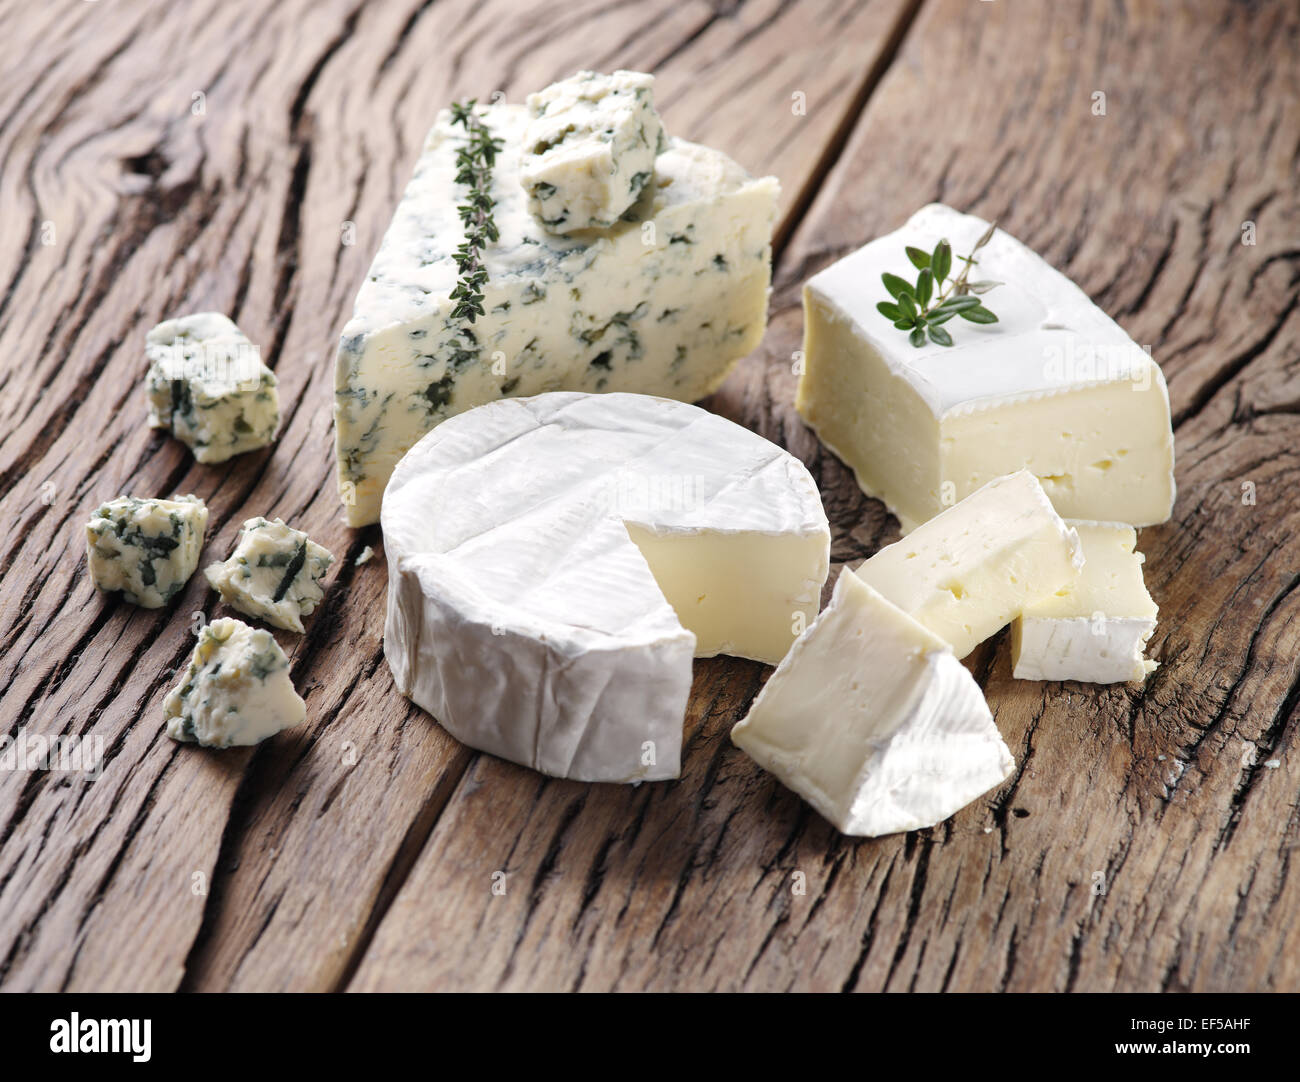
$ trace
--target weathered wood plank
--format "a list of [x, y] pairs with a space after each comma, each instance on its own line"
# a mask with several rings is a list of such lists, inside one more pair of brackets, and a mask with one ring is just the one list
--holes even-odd
[[[455, 97], [503, 90], [513, 98], [581, 66], [654, 68], [669, 130], [725, 148], [746, 165], [781, 177], [787, 215], [814, 182], [824, 153], [856, 106], [909, 3], [646, 3], [371, 2], [290, 0], [282, 4], [92, 5], [20, 18], [0, 87], [0, 218], [23, 226], [0, 252], [0, 506], [14, 526], [0, 554], [0, 732], [81, 733], [105, 738], [107, 767], [93, 784], [36, 771], [0, 776], [0, 985], [9, 988], [334, 987], [346, 981], [358, 950], [404, 877], [471, 756], [394, 693], [382, 656], [383, 560], [355, 569], [350, 559], [379, 532], [343, 529], [330, 482], [332, 347], [435, 110]], [[190, 613], [217, 611], [199, 580], [162, 615], [103, 604], [85, 582], [80, 527], [98, 501], [119, 493], [197, 492], [212, 507], [208, 555], [227, 552], [242, 518], [265, 511], [304, 527], [341, 557], [326, 603], [304, 637], [282, 636], [312, 721], [261, 750], [215, 756], [176, 747], [159, 733], [160, 701], [191, 647]], [[276, 448], [217, 467], [196, 467], [180, 445], [147, 432], [139, 399], [143, 334], [159, 318], [205, 307], [227, 311], [259, 345], [279, 376], [285, 423]], [[793, 92], [806, 94], [806, 115], [791, 109]]]
[[[897, 535], [881, 512], [793, 418], [790, 354], [799, 344], [798, 285], [807, 274], [939, 198], [997, 219], [1079, 282], [1166, 365], [1177, 415], [1180, 495], [1173, 521], [1142, 533], [1150, 586], [1163, 611], [1153, 650], [1164, 666], [1143, 690], [1013, 682], [1003, 642], [986, 643], [970, 660], [1020, 766], [1011, 782], [940, 827], [903, 837], [847, 842], [731, 745], [725, 735], [762, 682], [761, 670], [724, 660], [699, 663], [682, 781], [632, 791], [545, 781], [502, 762], [479, 758], [453, 796], [360, 965], [353, 989], [399, 988], [1300, 989], [1299, 886], [1289, 867], [1298, 834], [1297, 708], [1300, 704], [1300, 513], [1292, 494], [1297, 467], [1296, 412], [1300, 125], [1295, 80], [1300, 17], [1282, 6], [1117, 4], [1088, 6], [952, 3], [926, 4], [784, 258], [777, 314], [763, 352], [725, 387], [713, 407], [789, 445], [815, 469], [836, 533], [835, 556], [853, 560]], [[1241, 245], [1242, 221], [1257, 221], [1257, 245]], [[504, 897], [489, 890], [495, 870], [508, 872]], [[1106, 93], [1106, 115], [1092, 115], [1094, 91]], [[1243, 504], [1242, 483], [1253, 482], [1256, 502]]]

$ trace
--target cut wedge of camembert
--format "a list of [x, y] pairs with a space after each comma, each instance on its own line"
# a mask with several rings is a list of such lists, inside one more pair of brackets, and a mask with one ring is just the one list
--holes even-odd
[[458, 740], [555, 776], [594, 781], [634, 781], [678, 776], [684, 714], [695, 656], [725, 653], [776, 664], [815, 614], [829, 564], [829, 529], [815, 483], [800, 461], [747, 429], [693, 406], [648, 395], [557, 393], [491, 403], [450, 419], [421, 440], [397, 466], [385, 494], [382, 523], [390, 577], [384, 649], [399, 690], [432, 713]]
[[845, 568], [837, 581], [831, 602], [788, 653], [759, 694], [747, 716], [732, 729], [732, 740], [845, 834], [876, 836], [933, 826], [1007, 779], [1014, 769], [1014, 759], [999, 734], [978, 685], [947, 644]]
[[1086, 562], [1079, 580], [1026, 609], [1012, 625], [1011, 645], [1014, 677], [1033, 680], [1072, 680], [1101, 683], [1142, 681], [1158, 664], [1143, 657], [1145, 646], [1155, 629], [1158, 610], [1145, 585], [1142, 571], [1143, 555], [1135, 551], [1136, 531], [1126, 524], [1071, 522], [1079, 536]]
[[1077, 582], [1084, 560], [1077, 533], [1060, 518], [1033, 475], [1024, 470], [992, 481], [892, 545], [880, 550], [857, 569], [857, 575], [953, 647], [957, 657], [963, 657], [1027, 609]]
[[886, 502], [907, 532], [997, 476], [1026, 467], [1037, 476], [1059, 512], [1066, 517], [1148, 525], [1169, 519], [1174, 497], [1174, 447], [1166, 382], [1154, 360], [1076, 286], [1021, 243], [1000, 230], [976, 255], [978, 264], [970, 279], [1001, 283], [983, 297], [999, 321], [981, 326], [956, 317], [946, 325], [955, 344], [947, 347], [929, 342], [917, 349], [875, 306], [892, 299], [882, 283], [882, 273], [904, 276], [913, 270], [905, 250], [909, 245], [929, 254], [942, 238], [950, 241], [954, 256], [966, 255], [989, 226], [985, 221], [935, 203], [919, 210], [902, 228], [871, 243], [811, 278], [804, 287], [805, 357], [796, 408], [824, 443], [852, 468], [862, 489]]

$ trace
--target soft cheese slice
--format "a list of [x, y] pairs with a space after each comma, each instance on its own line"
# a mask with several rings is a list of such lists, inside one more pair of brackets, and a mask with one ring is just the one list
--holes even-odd
[[957, 657], [962, 657], [1036, 603], [1077, 582], [1084, 561], [1077, 533], [1064, 523], [1032, 474], [1023, 470], [992, 481], [902, 539], [878, 552], [857, 568], [857, 574], [895, 604], [952, 645]]
[[1011, 639], [1014, 677], [1032, 680], [1070, 680], [1105, 683], [1143, 680], [1158, 664], [1143, 657], [1145, 646], [1155, 630], [1158, 608], [1145, 586], [1142, 570], [1143, 555], [1135, 551], [1136, 532], [1125, 524], [1073, 521], [1086, 561], [1080, 579], [1026, 609], [1013, 624]]
[[621, 70], [609, 75], [585, 70], [527, 97], [531, 120], [524, 132], [520, 181], [529, 196], [529, 209], [551, 233], [565, 234], [584, 229], [612, 227], [653, 179], [655, 158], [668, 144], [653, 102], [653, 75]]
[[382, 517], [390, 584], [384, 649], [398, 687], [466, 744], [557, 776], [593, 781], [630, 781], [677, 776], [692, 657], [724, 652], [774, 663], [782, 659], [800, 629], [815, 616], [829, 564], [829, 530], [815, 483], [798, 459], [761, 437], [700, 408], [647, 395], [558, 393], [489, 403], [438, 426], [401, 461], [387, 488]]
[[813, 277], [805, 286], [805, 362], [797, 396], [797, 409], [827, 446], [851, 467], [864, 491], [885, 501], [907, 532], [992, 479], [1024, 467], [1035, 473], [1062, 516], [1146, 525], [1168, 520], [1174, 499], [1174, 448], [1166, 383], [1156, 363], [1072, 283], [1018, 241], [1000, 230], [980, 253], [972, 278], [1004, 283], [984, 297], [1000, 321], [981, 326], [956, 318], [949, 325], [956, 345], [916, 347], [874, 307], [889, 297], [880, 279], [883, 271], [905, 276], [912, 269], [904, 249], [909, 245], [928, 251], [946, 237], [957, 254], [967, 254], [989, 223], [936, 203], [922, 208], [899, 230], [873, 242]]
[[837, 581], [831, 603], [795, 644], [759, 694], [747, 716], [732, 729], [732, 740], [845, 834], [875, 836], [924, 828], [940, 822], [1011, 776], [1015, 762], [997, 730], [977, 683], [955, 657], [951, 647], [845, 568]]
[[305, 704], [292, 685], [288, 660], [273, 636], [263, 629], [255, 629], [233, 618], [215, 620], [202, 629], [189, 665], [178, 684], [164, 700], [167, 735], [176, 740], [220, 748], [255, 744], [305, 719]]
[[500, 239], [486, 250], [485, 313], [472, 324], [451, 317], [457, 272], [454, 256], [465, 235], [456, 209], [466, 190], [456, 183], [456, 153], [465, 136], [444, 111], [428, 137], [418, 164], [344, 329], [336, 364], [336, 447], [340, 491], [350, 525], [377, 521], [383, 488], [398, 460], [423, 434], [448, 417], [498, 398], [559, 390], [646, 392], [692, 402], [714, 391], [735, 361], [755, 349], [764, 331], [770, 270], [770, 239], [779, 187], [775, 178], [753, 179], [720, 152], [674, 139], [655, 162], [655, 178], [612, 230], [553, 236], [529, 210], [519, 175], [522, 134], [530, 118], [526, 106], [501, 104], [482, 108], [486, 123], [505, 146], [496, 159], [491, 189]]

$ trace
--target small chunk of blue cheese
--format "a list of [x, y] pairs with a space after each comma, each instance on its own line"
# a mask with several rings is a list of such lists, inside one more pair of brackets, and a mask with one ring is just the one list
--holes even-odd
[[230, 617], [214, 621], [203, 628], [189, 665], [179, 684], [169, 693], [164, 702], [167, 735], [174, 740], [221, 748], [256, 744], [282, 730], [301, 723], [307, 714], [305, 704], [292, 685], [287, 657], [270, 632], [250, 626]]
[[167, 499], [123, 497], [101, 504], [86, 526], [88, 568], [94, 586], [102, 592], [120, 594], [125, 600], [145, 608], [161, 608], [181, 590], [197, 568], [209, 512], [202, 500], [190, 494]]
[[399, 459], [425, 434], [447, 418], [499, 398], [530, 396], [553, 390], [630, 391], [695, 402], [716, 390], [734, 363], [757, 347], [764, 332], [770, 276], [770, 245], [779, 187], [775, 178], [753, 179], [722, 153], [673, 138], [656, 160], [654, 180], [613, 229], [560, 236], [548, 232], [530, 211], [519, 177], [523, 133], [531, 119], [524, 105], [497, 104], [478, 108], [493, 136], [504, 141], [492, 172], [491, 193], [499, 239], [485, 249], [484, 314], [471, 323], [452, 317], [458, 272], [454, 254], [466, 235], [456, 208], [467, 190], [456, 182], [456, 154], [466, 135], [440, 113], [344, 329], [336, 362], [336, 449], [340, 494], [350, 526], [377, 522], [384, 487]]
[[224, 314], [206, 312], [166, 321], [151, 329], [145, 342], [148, 367], [146, 389], [151, 427], [164, 428], [190, 447], [197, 462], [216, 463], [272, 443], [280, 420], [276, 376], [262, 361], [258, 350]]
[[584, 70], [526, 98], [531, 120], [524, 133], [520, 180], [529, 197], [529, 208], [547, 230], [556, 234], [612, 227], [640, 195], [653, 176], [655, 159], [668, 143], [653, 103], [653, 75], [620, 70], [608, 75]]
[[279, 627], [300, 633], [304, 631], [302, 617], [311, 614], [325, 595], [320, 583], [334, 558], [327, 549], [311, 541], [304, 532], [291, 528], [278, 518], [273, 520], [257, 517], [244, 522], [235, 550], [229, 559], [209, 565], [204, 571], [209, 583], [225, 602], [240, 611]]

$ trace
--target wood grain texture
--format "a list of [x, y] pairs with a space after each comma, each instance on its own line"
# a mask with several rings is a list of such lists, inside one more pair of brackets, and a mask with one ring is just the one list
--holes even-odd
[[[1003, 635], [968, 659], [1019, 762], [1012, 781], [933, 830], [871, 841], [845, 840], [729, 743], [726, 735], [762, 683], [763, 669], [731, 661], [698, 662], [681, 782], [630, 790], [551, 781], [482, 757], [457, 788], [361, 962], [351, 988], [1106, 990], [1300, 988], [1300, 886], [1289, 864], [1300, 835], [1297, 715], [1300, 704], [1300, 505], [1295, 501], [1300, 211], [1295, 182], [1300, 157], [1299, 18], [1287, 5], [925, 3], [783, 258], [773, 322], [762, 355], [749, 361], [708, 405], [789, 446], [814, 469], [835, 531], [834, 557], [854, 561], [896, 536], [896, 526], [792, 415], [791, 353], [799, 347], [798, 286], [812, 271], [902, 221], [921, 203], [938, 198], [996, 219], [1076, 280], [1166, 366], [1177, 422], [1179, 500], [1171, 523], [1141, 532], [1149, 585], [1162, 610], [1153, 650], [1163, 668], [1141, 688], [1013, 682]], [[490, 891], [494, 871], [506, 871], [506, 894]], [[1244, 222], [1255, 222], [1255, 245], [1242, 244]], [[1093, 114], [1095, 91], [1106, 94], [1105, 115]]]
[[[8, 989], [333, 988], [346, 986], [371, 936], [475, 758], [395, 693], [380, 651], [385, 576], [378, 530], [347, 531], [332, 488], [332, 349], [435, 111], [452, 98], [503, 91], [513, 99], [581, 66], [654, 69], [668, 129], [726, 150], [752, 170], [776, 172], [783, 184], [783, 233], [793, 226], [913, 14], [916, 0], [698, 3], [384, 1], [121, 3], [0, 6], [12, 58], [0, 75], [0, 330], [0, 506], [11, 526], [0, 549], [0, 733], [81, 734], [104, 739], [105, 769], [95, 782], [41, 770], [0, 773], [0, 986]], [[324, 603], [304, 636], [281, 635], [310, 723], [256, 750], [213, 755], [175, 745], [161, 733], [161, 700], [191, 650], [194, 615], [218, 610], [198, 578], [161, 614], [102, 602], [86, 580], [81, 527], [98, 502], [115, 495], [196, 492], [212, 509], [205, 560], [226, 554], [244, 517], [270, 512], [306, 529], [340, 557]], [[140, 395], [143, 335], [160, 318], [205, 308], [226, 311], [260, 346], [279, 377], [284, 421], [276, 446], [217, 467], [196, 466], [181, 445], [145, 429]], [[351, 560], [369, 543], [382, 557], [358, 569]], [[791, 108], [796, 91], [807, 98], [806, 115]]]

